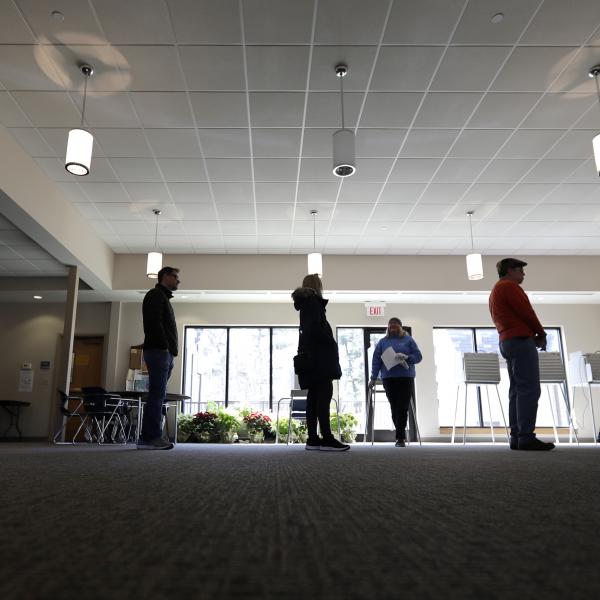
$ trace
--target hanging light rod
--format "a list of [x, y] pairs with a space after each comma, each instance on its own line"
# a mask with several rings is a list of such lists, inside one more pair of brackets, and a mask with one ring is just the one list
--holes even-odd
[[353, 131], [345, 128], [344, 96], [343, 91], [343, 80], [348, 73], [348, 66], [342, 63], [335, 66], [335, 74], [340, 80], [341, 118], [342, 128], [336, 131], [333, 135], [333, 174], [342, 178], [350, 176], [355, 173], [356, 169], [355, 162], [355, 137]]
[[[593, 147], [593, 151], [595, 160], [596, 170], [600, 177], [600, 132], [592, 139]], [[599, 104], [600, 104], [600, 87], [598, 79], [600, 75], [600, 63], [591, 68], [588, 74], [589, 77], [595, 80], [596, 87]]]
[[469, 221], [471, 248], [471, 253], [466, 255], [467, 274], [469, 280], [479, 280], [483, 279], [483, 267], [481, 254], [475, 253], [474, 248], [472, 225], [472, 216], [475, 212], [471, 210], [465, 213], [468, 215]]
[[90, 170], [93, 145], [93, 136], [88, 131], [84, 129], [84, 119], [86, 104], [88, 80], [93, 75], [94, 71], [91, 65], [85, 63], [78, 66], [84, 77], [84, 89], [80, 128], [73, 129], [69, 132], [65, 165], [67, 171], [77, 176], [84, 176], [89, 174]]
[[318, 274], [321, 278], [323, 274], [322, 257], [321, 253], [316, 252], [316, 216], [319, 210], [313, 209], [309, 211], [313, 218], [313, 252], [308, 254], [307, 260], [308, 259], [307, 269], [309, 275]]
[[163, 212], [159, 209], [153, 209], [152, 211], [156, 218], [155, 229], [155, 236], [154, 251], [147, 254], [147, 266], [146, 273], [148, 278], [154, 279], [158, 278], [158, 273], [162, 267], [162, 253], [157, 251], [158, 218]]

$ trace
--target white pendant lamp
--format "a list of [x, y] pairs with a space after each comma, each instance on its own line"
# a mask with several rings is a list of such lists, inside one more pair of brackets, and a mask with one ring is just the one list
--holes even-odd
[[[307, 266], [309, 275], [314, 274], [318, 274], [321, 278], [323, 273], [322, 258], [322, 254], [314, 251], [308, 254], [308, 262]], [[318, 213], [318, 211], [313, 209], [309, 212], [313, 217], [313, 250], [316, 250], [316, 216]]]
[[85, 77], [84, 84], [84, 88], [83, 103], [81, 117], [81, 124], [80, 128], [73, 129], [69, 132], [67, 149], [65, 161], [65, 167], [67, 171], [76, 176], [84, 176], [89, 174], [90, 170], [93, 145], [93, 136], [88, 131], [84, 129], [84, 119], [86, 103], [88, 79], [93, 75], [93, 67], [87, 64], [83, 64], [80, 68]]
[[[594, 157], [595, 159], [596, 171], [600, 177], [600, 132], [592, 139]], [[595, 66], [590, 70], [589, 75], [590, 77], [594, 78], [596, 86], [599, 103], [600, 105], [600, 88], [598, 78], [600, 75], [600, 64]]]
[[157, 240], [158, 222], [158, 218], [162, 211], [158, 209], [152, 209], [156, 217], [154, 251], [147, 254], [147, 267], [146, 272], [148, 278], [154, 279], [158, 279], [158, 273], [162, 267], [162, 253], [157, 251]]
[[466, 256], [467, 274], [469, 280], [480, 280], [484, 277], [483, 273], [482, 256], [478, 253], [474, 253], [474, 248], [472, 226], [472, 216], [475, 211], [468, 211], [467, 213], [469, 219], [471, 246], [472, 252]]
[[355, 157], [355, 136], [353, 131], [345, 128], [344, 115], [343, 86], [343, 78], [348, 74], [348, 67], [344, 64], [338, 64], [335, 68], [336, 75], [340, 80], [341, 116], [342, 128], [334, 132], [333, 137], [333, 174], [341, 178], [349, 177], [354, 174], [356, 170]]

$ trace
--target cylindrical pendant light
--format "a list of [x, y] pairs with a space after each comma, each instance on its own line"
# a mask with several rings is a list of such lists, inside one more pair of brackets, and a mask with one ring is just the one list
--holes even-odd
[[79, 176], [83, 176], [88, 175], [90, 171], [93, 146], [93, 137], [87, 130], [83, 129], [86, 103], [88, 78], [93, 74], [93, 68], [89, 65], [85, 64], [81, 66], [81, 70], [85, 77], [84, 84], [84, 88], [83, 103], [81, 117], [81, 124], [80, 128], [73, 129], [69, 132], [67, 149], [65, 161], [65, 169], [72, 174]]
[[146, 273], [148, 278], [154, 279], [158, 278], [158, 273], [162, 267], [162, 253], [157, 251], [157, 240], [158, 218], [161, 213], [160, 209], [152, 209], [156, 217], [154, 251], [147, 254], [147, 266]]
[[344, 64], [340, 64], [335, 67], [335, 72], [340, 81], [341, 115], [342, 128], [334, 132], [333, 137], [333, 174], [341, 178], [348, 177], [355, 173], [356, 169], [355, 160], [355, 136], [353, 131], [345, 128], [345, 122], [343, 90], [343, 78], [348, 74], [348, 67]]
[[[318, 274], [321, 278], [323, 274], [322, 258], [322, 254], [314, 251], [308, 254], [308, 262], [307, 266], [309, 275], [314, 274]], [[316, 250], [316, 216], [318, 213], [318, 211], [313, 209], [309, 212], [313, 217], [313, 250]]]
[[[600, 132], [592, 139], [593, 145], [593, 152], [595, 160], [596, 171], [600, 177]], [[598, 99], [600, 105], [600, 86], [598, 80], [599, 75], [600, 77], [600, 64], [595, 66], [590, 70], [589, 75], [590, 77], [594, 78], [596, 86]]]
[[481, 254], [473, 252], [474, 248], [472, 226], [472, 215], [475, 211], [469, 211], [466, 213], [469, 217], [470, 235], [472, 252], [466, 256], [467, 274], [469, 280], [480, 280], [484, 278], [483, 271], [482, 258]]

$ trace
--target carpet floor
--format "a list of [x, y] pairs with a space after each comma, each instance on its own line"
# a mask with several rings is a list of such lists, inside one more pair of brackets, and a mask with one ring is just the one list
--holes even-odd
[[0, 540], [0, 599], [137, 599], [188, 598], [215, 599], [343, 599], [454, 598], [467, 599], [600, 598], [599, 550], [600, 446], [562, 446], [550, 453], [510, 452], [505, 445], [411, 445], [403, 450], [386, 443], [372, 447], [356, 445], [347, 453], [306, 452], [301, 446], [180, 444], [171, 451], [138, 451], [132, 446], [52, 446], [40, 444], [4, 444], [0, 446], [1, 533]]

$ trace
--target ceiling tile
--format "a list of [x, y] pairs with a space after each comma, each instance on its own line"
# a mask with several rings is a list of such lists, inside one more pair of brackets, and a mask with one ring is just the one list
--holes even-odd
[[244, 3], [244, 22], [246, 43], [267, 45], [282, 44], [308, 44], [311, 40], [313, 13], [313, 4], [309, 2], [298, 2], [294, 0], [253, 0]]
[[252, 128], [252, 134], [253, 156], [256, 158], [275, 158], [296, 157], [299, 155], [301, 132], [299, 129], [278, 129], [272, 128], [268, 129]]
[[[305, 128], [303, 142], [303, 156], [310, 158], [326, 158], [332, 156], [333, 139], [332, 137], [336, 129], [334, 128]], [[358, 133], [355, 139], [356, 149], [358, 149]]]
[[307, 86], [309, 48], [305, 46], [249, 46], [246, 51], [248, 82], [248, 89], [254, 91], [265, 91], [280, 90], [284, 91], [299, 90], [305, 90]]
[[259, 238], [259, 243], [264, 247], [265, 240], [268, 240], [270, 236], [276, 237], [276, 240], [271, 240], [271, 246], [280, 246], [286, 243], [284, 240], [287, 240], [288, 246], [291, 240], [291, 236], [282, 236], [281, 234], [287, 231], [291, 232], [292, 228], [292, 220], [265, 220], [257, 223], [257, 231], [260, 236], [268, 236], [265, 238]]
[[236, 182], [251, 181], [251, 167], [250, 160], [246, 159], [206, 159], [206, 166], [208, 174], [211, 181]]
[[177, 183], [184, 182], [202, 182], [207, 181], [207, 176], [204, 161], [200, 159], [186, 158], [174, 159], [162, 158], [157, 160], [165, 181]]
[[[151, 232], [148, 225], [142, 221], [140, 214], [133, 204], [111, 203], [103, 203], [97, 205], [97, 210], [103, 218], [112, 221], [114, 225], [117, 222], [126, 221], [133, 227], [135, 226], [131, 222], [132, 220], [142, 227], [131, 231], [132, 234], [139, 233], [149, 233]], [[115, 233], [124, 233], [123, 231], [119, 231], [115, 226]]]
[[[303, 203], [328, 202], [335, 203], [340, 187], [339, 181], [333, 181], [328, 183], [322, 183], [300, 182], [298, 188], [297, 203]], [[308, 211], [310, 207], [302, 207], [298, 210]]]
[[448, 48], [430, 89], [434, 91], [485, 91], [509, 52], [509, 48], [504, 47], [460, 46], [454, 46]]
[[[294, 207], [293, 203], [257, 203], [256, 208], [259, 222], [263, 220], [278, 221], [282, 220], [287, 221], [292, 219], [294, 215]], [[280, 230], [275, 232], [276, 234], [284, 230], [281, 228]]]
[[196, 121], [198, 127], [248, 127], [248, 116], [246, 102], [246, 95], [241, 93], [223, 92], [224, 93], [212, 92], [196, 92], [190, 94], [190, 97]]
[[[8, 92], [0, 92], [0, 123], [6, 127], [31, 127], [32, 123], [28, 118], [24, 111]], [[63, 114], [62, 119], [66, 118]]]
[[[128, 203], [132, 202], [132, 198], [129, 196], [121, 183], [99, 182], [91, 182], [85, 181], [80, 184], [83, 190], [92, 202], [97, 203]], [[64, 188], [67, 184], [63, 184]]]
[[219, 91], [238, 90], [244, 90], [245, 86], [243, 52], [241, 46], [180, 46], [179, 51], [188, 89], [200, 91], [211, 90]]
[[254, 177], [255, 181], [261, 181], [266, 182], [271, 181], [292, 182], [296, 181], [297, 177], [299, 163], [298, 159], [265, 159], [255, 158], [253, 162], [254, 166]]
[[[57, 185], [60, 190], [62, 190], [65, 199], [72, 203], [80, 203], [93, 202], [93, 201], [87, 192], [87, 185], [80, 185], [79, 183], [70, 181], [72, 182], [58, 182]], [[3, 229], [3, 222], [0, 218], [0, 230]], [[108, 185], [116, 185], [120, 187], [119, 184], [105, 184]], [[103, 184], [89, 184], [92, 185], [105, 185]]]
[[600, 185], [597, 183], [592, 184], [580, 183], [570, 183], [557, 186], [553, 186], [548, 191], [548, 195], [545, 199], [545, 203], [569, 203], [573, 205], [578, 204], [597, 204], [600, 197]]
[[502, 158], [540, 158], [548, 152], [548, 151], [561, 136], [563, 132], [559, 130], [535, 130], [517, 130], [500, 151], [498, 156]]
[[591, 34], [595, 31], [600, 20], [600, 4], [594, 0], [577, 0], [567, 3], [560, 0], [545, 0], [522, 39], [522, 43], [531, 44], [547, 45], [551, 44], [556, 45], [572, 44], [577, 45], [583, 44]]
[[416, 127], [460, 128], [464, 126], [467, 120], [482, 96], [477, 93], [449, 93], [437, 92], [427, 94], [415, 122]]
[[479, 183], [499, 183], [516, 182], [520, 180], [525, 174], [537, 161], [526, 159], [519, 160], [515, 159], [497, 159], [492, 161], [479, 178]]
[[540, 161], [525, 177], [523, 180], [526, 183], [560, 183], [574, 172], [583, 162], [581, 159], [563, 159], [559, 160], [551, 159], [546, 159]]
[[104, 155], [108, 157], [126, 157], [149, 158], [152, 156], [149, 148], [142, 131], [137, 129], [96, 129], [94, 132], [95, 140], [99, 143], [102, 148]]
[[382, 189], [382, 184], [380, 183], [361, 182], [345, 180], [341, 189], [338, 200], [339, 203], [362, 203], [366, 202], [375, 203]]
[[332, 168], [331, 159], [312, 159], [301, 159], [300, 180], [308, 182], [335, 182], [339, 179], [333, 175]]
[[131, 79], [127, 89], [134, 91], [169, 91], [184, 90], [186, 87], [180, 67], [176, 46], [153, 46], [149, 45], [137, 46], [117, 46], [116, 50], [120, 52], [126, 62], [127, 67], [120, 69], [128, 74]]
[[[71, 101], [66, 93], [62, 92], [43, 92], [21, 91], [12, 93], [14, 99], [29, 118], [34, 126], [61, 127], [71, 127], [79, 125], [81, 117], [80, 113]], [[9, 118], [8, 126], [27, 126], [28, 123], [21, 121], [17, 123], [12, 123]], [[10, 111], [10, 103], [8, 107]]]
[[255, 185], [256, 195], [257, 202], [280, 202], [284, 203], [289, 202], [293, 202], [295, 197], [296, 183], [274, 183], [270, 182], [266, 183], [257, 182]]
[[511, 129], [474, 129], [470, 130], [466, 129], [461, 132], [456, 142], [450, 151], [449, 156], [455, 158], [490, 158], [494, 156], [498, 150], [505, 142], [512, 133]]
[[444, 157], [457, 136], [458, 130], [449, 129], [445, 130], [429, 129], [412, 129], [409, 134], [403, 147], [400, 156], [404, 158], [422, 158]]
[[376, 159], [362, 158], [356, 163], [357, 169], [352, 179], [357, 182], [385, 182], [387, 179], [394, 160], [390, 158], [380, 158]]
[[340, 82], [335, 73], [335, 66], [339, 64], [345, 64], [349, 67], [343, 82], [344, 92], [364, 91], [370, 78], [377, 47], [371, 46], [315, 46], [313, 50], [310, 79], [310, 90], [340, 92]]
[[406, 183], [413, 183], [428, 182], [435, 172], [440, 164], [441, 160], [437, 158], [407, 159], [398, 159], [389, 179], [391, 182]]
[[209, 185], [207, 183], [187, 182], [183, 183], [179, 182], [169, 182], [168, 186], [171, 196], [176, 204], [184, 204], [206, 202], [212, 202], [212, 197]]
[[19, 143], [28, 154], [33, 157], [44, 156], [54, 156], [54, 151], [35, 128], [10, 128], [9, 132]]
[[254, 201], [252, 184], [243, 182], [213, 182], [211, 185], [215, 199], [218, 205], [222, 203], [251, 203]]
[[460, 200], [461, 204], [482, 203], [480, 202], [491, 203], [495, 203], [500, 201], [509, 191], [513, 187], [512, 184], [491, 184], [472, 184], [465, 196]]
[[[254, 220], [221, 220], [221, 226], [224, 236], [239, 235], [249, 235], [256, 234], [256, 224]], [[229, 245], [227, 240], [225, 240], [226, 245]], [[248, 246], [248, 243], [243, 245]]]
[[420, 202], [424, 204], [437, 204], [452, 205], [459, 201], [460, 199], [470, 186], [466, 183], [445, 183], [441, 184], [437, 183], [433, 183], [428, 186], [421, 197]]
[[[217, 218], [215, 208], [213, 203], [200, 203], [196, 204], [181, 204], [176, 206], [181, 219], [184, 223], [184, 226], [191, 222], [208, 221], [216, 220]], [[213, 225], [213, 230], [206, 231], [206, 233], [214, 232], [214, 223]]]
[[377, 44], [382, 36], [389, 4], [388, 0], [370, 0], [367, 5], [361, 0], [319, 0], [315, 38], [315, 44], [333, 44], [342, 45], [347, 44], [362, 45]]
[[368, 94], [360, 124], [361, 127], [373, 127], [388, 128], [409, 127], [411, 124], [422, 97], [422, 93], [396, 93], [372, 92]]
[[439, 183], [468, 183], [476, 179], [488, 163], [488, 159], [479, 159], [447, 158], [441, 165], [439, 169], [432, 180]]
[[521, 183], [512, 189], [503, 200], [503, 204], [535, 204], [541, 200], [551, 192], [557, 186], [554, 184], [530, 184]]
[[120, 180], [124, 182], [157, 182], [162, 180], [161, 176], [154, 159], [142, 158], [112, 158], [110, 162]]
[[179, 44], [237, 44], [241, 43], [239, 4], [238, 0], [220, 0], [216, 2], [212, 0], [167, 0], [167, 2], [176, 39]]
[[[105, 39], [96, 20], [90, 4], [76, 0], [61, 0], [60, 5], [48, 0], [19, 0], [19, 6], [29, 24], [40, 41], [47, 43], [51, 40], [64, 45], [78, 44], [105, 43]], [[69, 15], [66, 23], [50, 18], [50, 12], [58, 7], [64, 15]]]
[[191, 220], [187, 219], [183, 224], [186, 234], [191, 235], [207, 235], [214, 234], [218, 229], [217, 221], [205, 219], [201, 220]]
[[[388, 21], [384, 39], [384, 44], [446, 44], [464, 5], [463, 0], [421, 0], [417, 3], [407, 2], [395, 2]], [[436, 18], [431, 18], [432, 13]]]
[[304, 106], [304, 93], [266, 92], [256, 92], [249, 95], [250, 107], [250, 118], [253, 127], [298, 127], [302, 125]]
[[[493, 0], [481, 0], [477, 2], [468, 4], [453, 38], [452, 42], [458, 44], [463, 43], [470, 44], [485, 43], [490, 45], [497, 44], [507, 44], [512, 45], [518, 39], [540, 3], [536, 0], [506, 0], [500, 5]], [[499, 12], [499, 7], [504, 16], [503, 20], [499, 23], [492, 23], [491, 19], [493, 15]]]
[[548, 128], [568, 128], [575, 124], [579, 117], [593, 105], [597, 100], [594, 96], [586, 94], [573, 94], [553, 93], [545, 95], [524, 122], [522, 126], [526, 128], [537, 128], [541, 129]]
[[[105, 92], [90, 92], [87, 97], [85, 116], [85, 120], [90, 127], [103, 127], [108, 128], [119, 127], [132, 128], [139, 127], [139, 121], [130, 101], [128, 94], [123, 93]], [[82, 97], [78, 96], [73, 97], [81, 111]]]
[[378, 204], [375, 208], [371, 220], [375, 222], [382, 222], [393, 221], [400, 222], [404, 221], [411, 211], [411, 205], [404, 203], [387, 203], [383, 204]]
[[566, 133], [550, 151], [547, 155], [547, 158], [554, 159], [572, 159], [576, 158], [585, 159], [590, 157], [590, 141], [596, 133], [595, 131], [578, 130], [576, 131], [570, 131]]
[[249, 134], [248, 129], [231, 129], [198, 129], [203, 151], [205, 157], [210, 158], [223, 158], [246, 157], [250, 157], [250, 151]]
[[26, 23], [12, 2], [2, 2], [0, 5], [0, 39], [6, 44], [30, 44], [35, 42], [35, 41]]
[[142, 125], [147, 128], [168, 128], [193, 127], [194, 124], [186, 93], [182, 92], [133, 92], [130, 95]]
[[[132, 202], [137, 203], [152, 203], [156, 207], [172, 202], [167, 189], [164, 183], [131, 182], [123, 184]], [[148, 215], [152, 215], [152, 208], [145, 208]]]
[[338, 204], [336, 205], [333, 217], [338, 221], [355, 221], [366, 222], [373, 210], [373, 205], [369, 203], [355, 203], [351, 204]]
[[29, 45], [0, 45], [0, 81], [7, 90], [63, 90], [59, 83], [57, 74], [51, 62], [46, 65], [44, 71], [35, 56], [36, 50], [39, 54], [38, 47]]
[[482, 128], [486, 129], [495, 128], [514, 128], [520, 123], [538, 100], [541, 95], [533, 93], [488, 93], [485, 97], [473, 116], [468, 123], [467, 127], [474, 128]]
[[431, 78], [442, 54], [443, 48], [434, 46], [390, 46], [381, 48], [369, 90], [376, 91], [423, 91], [427, 89]]
[[195, 129], [164, 129], [146, 129], [145, 133], [152, 149], [157, 158], [197, 158], [201, 157], [200, 148]]
[[[399, 149], [406, 135], [406, 130], [402, 129], [384, 130], [386, 129], [372, 129], [360, 128], [356, 135], [356, 157], [361, 158], [390, 157], [396, 157]], [[332, 151], [332, 135], [329, 133], [328, 146], [328, 152], [324, 156], [330, 156]]]
[[496, 91], [513, 91], [517, 92], [534, 91], [546, 91], [568, 63], [576, 49], [567, 47], [520, 47], [515, 49], [513, 53], [494, 81], [492, 89]]

